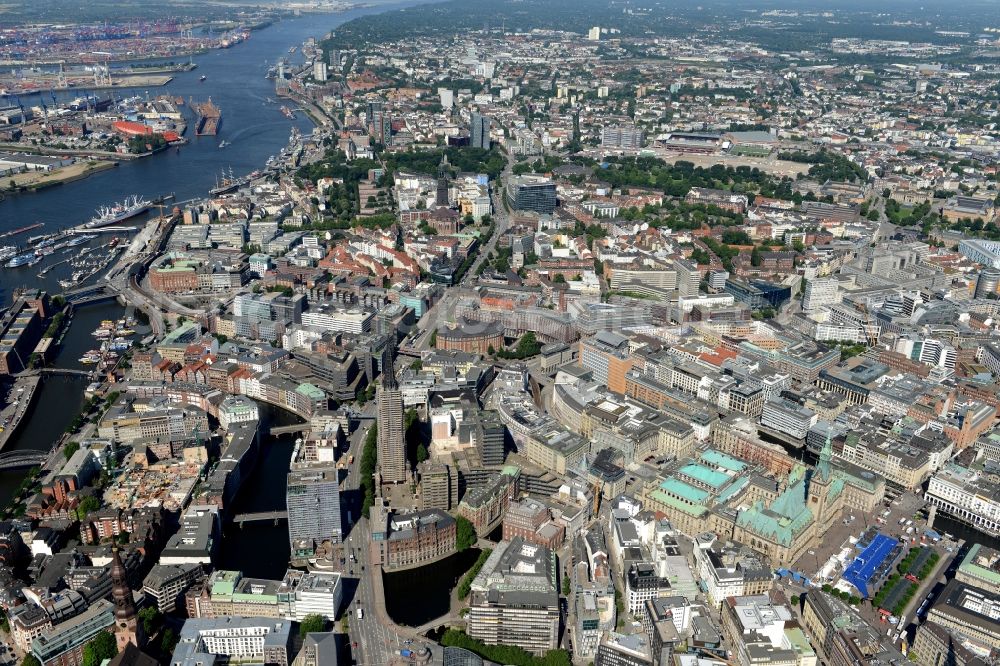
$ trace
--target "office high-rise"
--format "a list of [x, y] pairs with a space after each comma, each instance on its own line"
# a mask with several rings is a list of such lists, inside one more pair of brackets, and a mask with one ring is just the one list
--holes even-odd
[[987, 267], [982, 270], [977, 280], [974, 294], [975, 298], [983, 298], [995, 296], [1000, 286], [1000, 270], [992, 267]]
[[366, 109], [366, 117], [365, 119], [367, 127], [373, 125], [376, 121], [377, 118], [380, 125], [381, 121], [381, 117], [384, 109], [384, 103], [380, 101], [368, 101]]
[[320, 82], [324, 82], [328, 80], [328, 64], [322, 61], [318, 61], [314, 62], [313, 75], [316, 81]]
[[522, 211], [530, 211], [545, 214], [551, 214], [556, 207], [557, 200], [555, 183], [551, 179], [541, 176], [525, 175], [510, 178], [506, 189], [506, 195], [509, 206], [515, 210]]
[[472, 112], [471, 116], [470, 137], [470, 143], [473, 148], [480, 148], [489, 149], [491, 145], [490, 136], [491, 119], [477, 112]]
[[293, 560], [302, 560], [313, 556], [318, 548], [325, 542], [336, 544], [342, 541], [343, 533], [338, 480], [338, 471], [332, 463], [293, 463], [287, 477], [286, 499], [288, 518], [289, 541]]
[[379, 470], [381, 475], [382, 482], [387, 484], [405, 482], [407, 477], [406, 449], [403, 428], [403, 416], [402, 395], [395, 377], [391, 346], [386, 349], [383, 359], [381, 381], [377, 396], [378, 434], [377, 441]]

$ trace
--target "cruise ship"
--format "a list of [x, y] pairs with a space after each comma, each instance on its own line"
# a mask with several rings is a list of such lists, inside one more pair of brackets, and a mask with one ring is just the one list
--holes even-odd
[[82, 226], [82, 228], [96, 228], [111, 225], [129, 219], [145, 212], [152, 206], [152, 202], [141, 198], [133, 194], [121, 202], [113, 204], [112, 206], [99, 208], [93, 218]]
[[13, 268], [29, 264], [36, 258], [33, 252], [30, 253], [19, 255], [12, 258], [6, 263], [6, 267]]

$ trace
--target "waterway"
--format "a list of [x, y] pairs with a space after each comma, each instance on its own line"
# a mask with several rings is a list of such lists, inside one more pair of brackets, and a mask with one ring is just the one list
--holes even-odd
[[[248, 523], [242, 527], [232, 523], [226, 525], [219, 553], [220, 568], [239, 570], [248, 576], [272, 579], [281, 579], [287, 568], [290, 552], [286, 521], [275, 523], [264, 522]], [[283, 435], [275, 437], [264, 436], [260, 456], [252, 474], [243, 485], [235, 500], [231, 514], [285, 510], [287, 479], [295, 435]], [[262, 428], [301, 422], [299, 418], [290, 413], [264, 403], [259, 403]]]
[[[265, 78], [268, 68], [284, 57], [296, 66], [302, 62], [301, 48], [294, 54], [287, 53], [290, 46], [300, 46], [308, 37], [319, 37], [354, 17], [418, 3], [412, 1], [331, 14], [310, 14], [282, 21], [252, 34], [249, 40], [230, 49], [214, 50], [193, 58], [198, 68], [177, 74], [167, 86], [136, 89], [115, 89], [116, 98], [167, 95], [184, 99], [188, 125], [186, 137], [191, 143], [144, 159], [121, 162], [117, 168], [97, 173], [89, 177], [36, 193], [10, 196], [0, 203], [0, 232], [39, 222], [46, 223], [43, 228], [11, 238], [0, 239], [0, 245], [24, 244], [27, 236], [47, 233], [86, 222], [98, 208], [137, 194], [149, 200], [172, 193], [178, 201], [207, 196], [223, 169], [241, 175], [263, 167], [268, 157], [277, 154], [288, 142], [293, 125], [306, 135], [312, 131], [312, 124], [303, 112], [291, 121], [280, 112], [280, 106], [293, 103], [275, 98], [273, 81]], [[0, 268], [0, 301], [10, 299], [9, 289], [24, 284], [42, 287], [54, 293], [60, 291], [57, 280], [66, 278], [72, 271], [67, 265], [59, 266], [40, 279], [37, 272], [55, 261], [70, 256], [57, 253], [33, 267]], [[223, 114], [219, 133], [215, 136], [194, 137], [194, 111], [187, 106], [188, 100], [203, 101], [210, 97]], [[59, 92], [56, 97], [65, 100], [81, 95], [81, 91]], [[230, 145], [218, 148], [223, 139]]]
[[994, 537], [984, 533], [939, 511], [936, 515], [934, 522], [933, 529], [938, 532], [951, 534], [955, 539], [964, 540], [970, 543], [978, 543], [994, 549], [1000, 550], [1000, 538]]
[[[227, 50], [212, 51], [194, 58], [196, 70], [178, 74], [168, 86], [115, 92], [117, 96], [166, 94], [203, 101], [210, 96], [223, 113], [223, 122], [216, 137], [193, 137], [193, 121], [188, 127], [189, 144], [145, 159], [124, 162], [117, 168], [37, 193], [11, 196], [0, 203], [0, 232], [43, 221], [44, 228], [0, 241], [0, 245], [25, 244], [27, 236], [50, 232], [82, 223], [92, 216], [95, 209], [134, 194], [149, 198], [172, 193], [180, 200], [206, 196], [222, 169], [241, 175], [260, 168], [286, 145], [293, 125], [308, 134], [312, 126], [301, 112], [295, 121], [285, 118], [279, 111], [280, 103], [268, 103], [268, 97], [274, 97], [273, 82], [265, 78], [268, 67], [284, 56], [294, 63], [301, 62], [301, 53], [289, 56], [288, 47], [301, 45], [308, 37], [319, 37], [354, 17], [417, 3], [411, 1], [331, 14], [309, 14], [286, 20], [254, 33], [245, 43]], [[48, 450], [81, 408], [86, 379], [51, 378], [44, 381], [34, 408], [5, 449], [11, 451], [22, 449]], [[61, 367], [81, 367], [77, 359], [96, 344], [90, 333], [103, 319], [120, 318], [125, 310], [115, 303], [88, 306], [78, 310], [54, 365]], [[60, 293], [59, 280], [67, 278], [72, 270], [65, 263], [39, 278], [40, 269], [71, 255], [58, 252], [33, 267], [0, 268], [0, 302], [9, 303], [12, 290], [24, 284]], [[284, 479], [288, 463], [271, 465], [271, 457], [285, 445], [280, 443], [264, 450], [261, 476], [252, 480], [260, 494], [272, 488], [284, 503]], [[282, 524], [244, 551], [243, 562], [251, 569], [263, 544], [284, 547], [283, 559], [287, 558], [287, 538]], [[0, 471], [0, 506], [5, 505], [24, 476], [24, 471]], [[217, 148], [222, 139], [230, 143], [225, 149]], [[106, 234], [92, 244], [109, 242]]]
[[471, 548], [439, 561], [419, 568], [383, 574], [386, 610], [391, 619], [398, 624], [408, 626], [419, 626], [445, 615], [449, 612], [451, 595], [463, 575], [472, 567], [479, 555], [479, 549]]

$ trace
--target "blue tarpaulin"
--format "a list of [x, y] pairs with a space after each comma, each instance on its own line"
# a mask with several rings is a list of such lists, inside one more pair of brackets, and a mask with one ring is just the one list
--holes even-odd
[[843, 578], [856, 587], [863, 598], [869, 598], [869, 587], [883, 577], [891, 566], [892, 562], [901, 550], [898, 539], [881, 534], [877, 534], [868, 545], [851, 563], [845, 571]]

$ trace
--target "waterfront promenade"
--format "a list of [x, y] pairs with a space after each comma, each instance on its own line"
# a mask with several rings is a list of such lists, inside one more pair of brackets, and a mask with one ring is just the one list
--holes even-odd
[[12, 437], [19, 429], [28, 415], [31, 411], [38, 392], [38, 387], [42, 380], [41, 375], [29, 375], [17, 377], [9, 390], [4, 407], [0, 412], [0, 427], [4, 428], [0, 434], [0, 451], [2, 451]]

